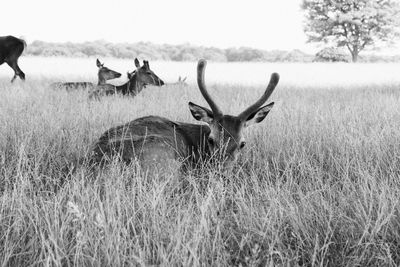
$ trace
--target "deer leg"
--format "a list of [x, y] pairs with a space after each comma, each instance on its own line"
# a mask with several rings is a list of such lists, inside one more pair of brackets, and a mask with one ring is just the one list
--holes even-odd
[[15, 80], [17, 76], [15, 73], [12, 79], [11, 78], [11, 82], [12, 84]]
[[15, 61], [7, 61], [7, 64], [13, 69], [15, 74], [14, 75], [11, 81], [11, 82], [15, 82], [14, 81], [19, 75], [20, 79], [24, 81], [25, 79], [25, 75], [23, 71], [19, 68], [17, 60], [13, 60]]

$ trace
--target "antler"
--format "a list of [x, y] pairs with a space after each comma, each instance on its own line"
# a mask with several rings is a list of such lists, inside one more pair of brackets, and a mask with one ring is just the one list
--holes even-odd
[[243, 121], [247, 120], [249, 116], [264, 104], [268, 99], [274, 90], [279, 81], [279, 74], [274, 72], [271, 76], [269, 83], [264, 93], [258, 101], [249, 107], [241, 113], [240, 113], [238, 117]]
[[218, 117], [222, 116], [222, 112], [221, 111], [211, 97], [208, 92], [206, 88], [204, 80], [205, 68], [207, 63], [205, 59], [201, 59], [198, 61], [197, 72], [197, 78], [198, 86], [205, 100], [206, 100], [213, 112], [214, 117]]

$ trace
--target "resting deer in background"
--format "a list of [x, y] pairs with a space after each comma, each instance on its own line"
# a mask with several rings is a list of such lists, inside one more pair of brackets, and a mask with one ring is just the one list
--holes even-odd
[[98, 87], [91, 95], [91, 97], [98, 97], [102, 95], [109, 95], [117, 93], [120, 93], [124, 95], [130, 95], [134, 96], [138, 94], [148, 85], [160, 86], [164, 85], [164, 82], [150, 69], [149, 62], [143, 59], [143, 64], [141, 67], [139, 60], [135, 57], [135, 64], [136, 70], [132, 72], [127, 74], [129, 80], [125, 84], [117, 86], [111, 85], [108, 84], [106, 87], [102, 86]]
[[187, 77], [186, 77], [182, 79], [180, 75], [177, 82], [170, 83], [166, 83], [166, 85], [170, 85], [175, 86], [185, 87], [189, 85], [186, 82]]
[[189, 159], [193, 164], [202, 159], [209, 159], [218, 152], [223, 151], [221, 160], [228, 166], [235, 162], [239, 152], [246, 144], [242, 134], [243, 129], [260, 122], [265, 118], [272, 108], [274, 103], [262, 106], [269, 98], [280, 79], [277, 73], [272, 73], [268, 86], [260, 99], [237, 116], [224, 115], [207, 91], [204, 79], [206, 60], [199, 60], [197, 68], [197, 80], [200, 91], [212, 110], [189, 102], [189, 109], [195, 119], [207, 123], [202, 125], [172, 121], [166, 118], [155, 116], [142, 117], [120, 126], [110, 129], [104, 133], [92, 148], [91, 159], [93, 163], [104, 163], [116, 156], [128, 164], [133, 160], [138, 160], [142, 168], [146, 170], [156, 168], [161, 169], [168, 168], [170, 164], [175, 162], [180, 166], [181, 159]]
[[96, 65], [98, 68], [98, 81], [97, 85], [94, 84], [90, 82], [67, 82], [53, 83], [51, 86], [55, 88], [62, 89], [70, 90], [79, 89], [88, 89], [93, 90], [97, 88], [98, 87], [104, 89], [106, 89], [114, 85], [107, 84], [107, 81], [113, 79], [121, 77], [121, 74], [104, 66], [104, 63], [101, 63], [98, 58], [96, 61]]

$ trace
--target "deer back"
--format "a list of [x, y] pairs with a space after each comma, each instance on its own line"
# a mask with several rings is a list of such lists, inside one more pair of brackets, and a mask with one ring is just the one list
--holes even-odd
[[[102, 135], [92, 149], [92, 159], [98, 163], [104, 160], [110, 160], [117, 155], [122, 160], [128, 164], [132, 159], [136, 159], [140, 160], [145, 154], [149, 154], [150, 151], [144, 151], [147, 147], [152, 147], [151, 154], [155, 155], [159, 153], [164, 153], [166, 148], [174, 152], [168, 155], [174, 159], [184, 159], [201, 157], [205, 150], [202, 144], [203, 137], [209, 133], [208, 126], [202, 125], [175, 122], [158, 116], [147, 116], [135, 120], [125, 124], [110, 129]], [[158, 146], [161, 151], [156, 151]]]

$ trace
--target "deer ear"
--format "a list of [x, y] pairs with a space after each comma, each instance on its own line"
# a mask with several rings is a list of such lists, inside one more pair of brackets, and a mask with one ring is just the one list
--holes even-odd
[[272, 108], [274, 104], [274, 102], [260, 108], [249, 116], [246, 120], [244, 126], [245, 127], [246, 127], [259, 123], [264, 120], [264, 119], [270, 111]]
[[207, 123], [211, 123], [213, 119], [213, 115], [212, 111], [204, 107], [202, 107], [191, 102], [189, 102], [188, 105], [193, 117], [197, 120], [202, 121]]
[[96, 61], [96, 64], [98, 68], [103, 67], [103, 63], [102, 65], [101, 63], [98, 58]]
[[185, 82], [187, 78], [186, 76], [182, 81], [183, 82]]
[[138, 59], [136, 57], [135, 60], [135, 64], [136, 68], [140, 68], [140, 63]]

